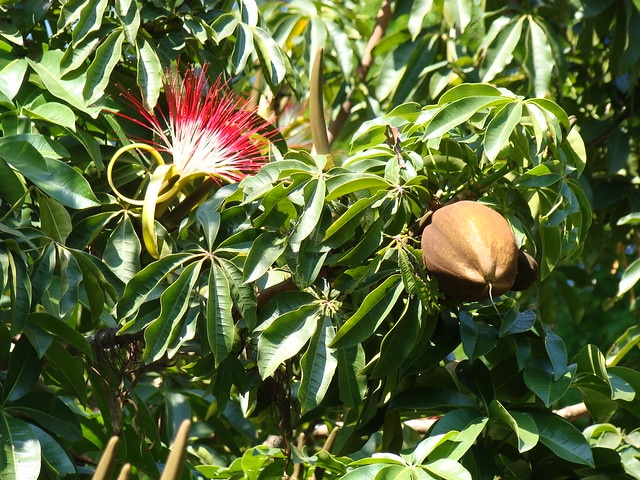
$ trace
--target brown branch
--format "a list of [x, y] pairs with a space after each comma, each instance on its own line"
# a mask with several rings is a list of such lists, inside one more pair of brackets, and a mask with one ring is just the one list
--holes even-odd
[[[373, 56], [372, 52], [375, 47], [383, 38], [392, 16], [391, 2], [388, 0], [383, 0], [376, 18], [376, 23], [372, 33], [364, 49], [361, 61], [356, 70], [357, 78], [359, 82], [363, 83], [373, 62]], [[343, 103], [335, 119], [331, 121], [328, 130], [329, 141], [331, 144], [344, 126], [353, 106], [351, 96], [352, 89], [347, 95], [346, 99]]]

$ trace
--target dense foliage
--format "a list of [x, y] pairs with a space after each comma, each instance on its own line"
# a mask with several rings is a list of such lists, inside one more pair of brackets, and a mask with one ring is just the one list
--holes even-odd
[[[183, 478], [343, 478], [347, 479], [640, 478], [640, 379], [634, 286], [640, 278], [637, 242], [640, 205], [637, 154], [640, 123], [635, 107], [640, 63], [639, 0], [477, 1], [428, 0], [344, 2], [316, 1], [184, 1], [70, 0], [1, 3], [0, 39], [0, 475], [2, 479], [90, 478], [112, 435], [120, 437], [115, 467], [129, 462], [134, 478], [159, 478], [176, 432], [185, 419], [192, 420]], [[456, 304], [443, 296], [424, 268], [419, 238], [427, 210], [461, 198], [483, 202], [507, 218], [519, 245], [538, 259], [541, 279], [531, 288], [482, 302]]]

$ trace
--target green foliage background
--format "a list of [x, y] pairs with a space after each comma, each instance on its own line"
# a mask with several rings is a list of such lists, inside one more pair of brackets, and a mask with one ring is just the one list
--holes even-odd
[[[640, 384], [635, 286], [640, 277], [637, 242], [639, 121], [635, 108], [640, 62], [640, 6], [637, 0], [479, 1], [426, 0], [346, 2], [312, 1], [237, 2], [69, 0], [0, 3], [0, 478], [90, 478], [110, 436], [120, 435], [117, 466], [129, 461], [135, 478], [158, 478], [181, 420], [193, 419], [184, 478], [446, 478], [640, 478]], [[163, 100], [162, 75], [167, 67], [206, 64], [211, 78], [221, 75], [282, 132], [268, 164], [240, 184], [221, 187], [172, 229], [161, 216], [156, 223], [165, 250], [158, 260], [147, 254], [140, 236], [140, 210], [117, 199], [106, 180], [105, 166], [119, 147], [146, 133], [115, 114], [123, 109], [122, 88], [141, 94], [150, 107]], [[434, 199], [443, 202], [458, 198], [476, 199], [499, 211], [510, 223], [520, 244], [538, 259], [542, 278], [532, 289], [483, 303], [449, 305], [438, 295], [436, 283], [425, 274], [419, 249], [420, 219]], [[132, 194], [147, 173], [132, 157], [113, 173], [117, 184]], [[320, 119], [308, 113], [324, 101], [331, 153], [310, 150]], [[324, 48], [324, 83], [314, 85], [310, 73], [319, 48]], [[586, 404], [579, 419], [552, 411], [579, 402]], [[420, 432], [405, 422], [422, 418], [438, 420]]]

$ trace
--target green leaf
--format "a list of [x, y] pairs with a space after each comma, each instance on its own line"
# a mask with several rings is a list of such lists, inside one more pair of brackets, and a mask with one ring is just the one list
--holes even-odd
[[115, 7], [116, 13], [119, 19], [127, 42], [131, 45], [135, 45], [137, 36], [141, 21], [140, 18], [140, 12], [136, 0], [115, 0]]
[[37, 439], [40, 445], [42, 459], [47, 465], [47, 469], [57, 478], [63, 478], [68, 475], [73, 475], [77, 473], [75, 464], [62, 446], [48, 433], [34, 425], [30, 424], [29, 426]]
[[14, 401], [23, 397], [28, 393], [33, 390], [38, 380], [42, 366], [36, 352], [30, 343], [26, 336], [22, 336], [16, 343], [10, 355], [8, 367], [3, 387], [4, 401]]
[[439, 446], [455, 437], [459, 432], [452, 430], [447, 430], [449, 431], [437, 434], [430, 434], [418, 443], [411, 454], [411, 463], [414, 465], [421, 465], [430, 454]]
[[245, 69], [247, 61], [254, 50], [253, 37], [252, 31], [249, 26], [242, 22], [237, 24], [236, 31], [236, 39], [233, 52], [232, 63], [235, 73], [240, 73]]
[[71, 216], [63, 206], [53, 199], [39, 195], [39, 201], [41, 220], [41, 224], [42, 232], [56, 242], [60, 243], [64, 243], [72, 230]]
[[518, 312], [515, 310], [510, 310], [504, 317], [500, 327], [499, 336], [502, 337], [519, 333], [529, 332], [535, 323], [536, 317], [535, 313], [531, 310], [526, 310], [522, 312]]
[[[55, 377], [55, 381], [50, 382], [55, 382], [60, 389], [60, 392], [71, 392], [81, 402], [85, 404], [87, 398], [88, 390], [85, 375], [85, 366], [81, 356], [73, 356], [65, 347], [61, 341], [52, 341], [46, 352], [45, 357], [48, 363], [47, 368], [47, 373]], [[93, 358], [93, 353], [87, 358]], [[59, 324], [60, 320], [56, 319]], [[54, 372], [49, 371], [50, 369]]]
[[524, 372], [524, 381], [528, 388], [532, 391], [544, 402], [545, 406], [549, 407], [564, 396], [571, 383], [572, 372], [569, 370], [558, 380], [554, 380], [554, 373], [552, 365], [548, 359], [536, 358], [531, 361]]
[[396, 274], [389, 277], [365, 297], [358, 309], [339, 329], [331, 345], [332, 347], [341, 348], [354, 345], [363, 341], [373, 334], [394, 306], [401, 293], [404, 291], [404, 286], [401, 280], [401, 276]]
[[471, 362], [468, 360], [462, 360], [456, 365], [455, 370], [457, 376], [460, 382], [481, 401], [485, 408], [488, 409], [490, 404], [494, 399], [496, 394], [494, 385], [488, 368], [482, 361], [478, 360]]
[[594, 467], [595, 465], [592, 452], [587, 441], [580, 431], [570, 423], [558, 416], [547, 412], [530, 412], [529, 414], [533, 419], [538, 429], [540, 441], [546, 446], [556, 455], [565, 460], [587, 466]]
[[244, 265], [243, 271], [244, 281], [248, 283], [259, 279], [269, 270], [274, 263], [282, 254], [286, 247], [286, 238], [275, 232], [266, 231], [258, 236], [252, 245]]
[[243, 283], [243, 278], [242, 271], [232, 262], [223, 258], [218, 258], [219, 265], [230, 283], [232, 297], [235, 305], [240, 315], [244, 321], [249, 331], [253, 331], [257, 322], [257, 300], [256, 293], [252, 284]]
[[[378, 192], [378, 193], [358, 200], [354, 203], [336, 220], [332, 223], [326, 231], [324, 236], [323, 243], [341, 231], [353, 232], [358, 226], [361, 218], [370, 211], [371, 206], [382, 198], [386, 194], [383, 192]], [[352, 235], [348, 235], [346, 238], [350, 237]], [[332, 244], [335, 247], [340, 246]]]
[[105, 293], [115, 300], [118, 296], [111, 282], [105, 277], [104, 273], [94, 262], [94, 257], [84, 251], [73, 249], [67, 249], [76, 261], [82, 275], [82, 286], [87, 295], [91, 314], [95, 320], [102, 314], [106, 299]]
[[60, 67], [63, 52], [59, 50], [54, 49], [48, 51], [43, 54], [39, 61], [27, 59], [31, 67], [35, 71], [49, 93], [63, 100], [73, 107], [95, 118], [101, 112], [101, 108], [88, 106], [84, 101], [83, 91], [85, 80], [84, 76], [79, 76], [63, 77]]
[[205, 202], [197, 208], [196, 215], [197, 221], [203, 230], [209, 250], [213, 248], [214, 243], [219, 230], [221, 217], [219, 213]]
[[251, 30], [256, 53], [268, 84], [272, 90], [276, 90], [278, 85], [282, 82], [291, 70], [291, 67], [287, 58], [283, 51], [268, 32], [258, 26], [252, 26]]
[[488, 49], [485, 58], [485, 62], [482, 69], [485, 73], [482, 77], [482, 82], [489, 82], [505, 71], [505, 67], [510, 63], [513, 57], [513, 53], [517, 46], [521, 38], [523, 23], [527, 16], [521, 16], [514, 19], [502, 28], [493, 46]]
[[70, 441], [77, 441], [82, 439], [82, 431], [79, 422], [75, 415], [55, 394], [48, 392], [32, 392], [7, 405], [7, 410], [30, 418], [43, 428], [55, 433], [57, 435]]
[[11, 331], [13, 335], [18, 335], [22, 330], [27, 321], [27, 317], [30, 309], [32, 289], [27, 267], [23, 258], [12, 252], [7, 256], [8, 267], [7, 271], [10, 289], [9, 293], [10, 305], [9, 319], [11, 324]]
[[65, 127], [71, 130], [75, 130], [75, 114], [73, 110], [66, 105], [56, 102], [48, 102], [32, 109], [24, 108], [23, 112], [33, 119], [43, 120], [53, 124]]
[[325, 396], [336, 370], [338, 359], [335, 349], [328, 347], [336, 333], [329, 317], [324, 316], [318, 319], [318, 324], [314, 334], [311, 338], [307, 350], [303, 355], [300, 362], [302, 377], [297, 395], [300, 400], [302, 413], [307, 412], [318, 406]]
[[546, 35], [545, 30], [537, 23], [541, 21], [533, 16], [529, 16], [529, 36], [531, 44], [531, 58], [533, 66], [532, 74], [534, 87], [535, 96], [540, 97], [546, 97], [549, 91], [551, 77], [555, 63], [553, 56], [553, 52]]
[[451, 438], [451, 441], [437, 447], [431, 455], [431, 459], [440, 458], [449, 458], [453, 460], [460, 460], [463, 456], [472, 446], [476, 444], [478, 438], [484, 430], [489, 419], [484, 416], [480, 416], [478, 410], [474, 408], [458, 408], [444, 414], [435, 424], [429, 432], [429, 436], [440, 435], [452, 431], [459, 432]]
[[86, 82], [83, 91], [83, 95], [87, 103], [91, 104], [105, 95], [104, 91], [110, 81], [111, 74], [120, 59], [125, 35], [121, 30], [116, 30], [109, 35], [97, 49], [95, 56], [88, 69]]
[[12, 205], [14, 205], [21, 201], [26, 195], [27, 191], [26, 187], [26, 183], [23, 178], [18, 176], [14, 170], [8, 164], [4, 159], [0, 158], [0, 176], [3, 180], [0, 184], [0, 198]]
[[513, 431], [516, 436], [518, 444], [518, 452], [523, 453], [530, 450], [538, 443], [539, 439], [538, 429], [532, 417], [525, 413], [517, 412], [509, 412], [498, 400], [493, 400], [489, 407], [489, 415], [492, 420], [499, 420], [503, 422]]
[[124, 293], [117, 306], [118, 313], [118, 317], [124, 319], [135, 314], [140, 307], [167, 276], [184, 264], [197, 257], [191, 253], [183, 252], [165, 256], [159, 260], [151, 263], [144, 268], [133, 277], [126, 287]]
[[326, 182], [327, 194], [325, 200], [328, 202], [333, 200], [355, 192], [367, 190], [370, 198], [381, 190], [389, 190], [392, 186], [387, 180], [377, 175], [370, 175], [359, 173], [343, 173], [329, 178]]
[[0, 436], [3, 440], [0, 444], [0, 477], [4, 480], [38, 480], [41, 468], [41, 447], [37, 437], [29, 424], [21, 420], [0, 412]]
[[459, 311], [460, 330], [461, 338], [464, 351], [470, 360], [478, 358], [492, 350], [496, 345], [499, 336], [497, 328], [491, 325], [481, 322], [477, 322], [465, 311]]
[[16, 96], [22, 85], [24, 80], [26, 71], [28, 64], [25, 58], [17, 58], [2, 67], [0, 71], [0, 90], [10, 101]]
[[409, 15], [409, 20], [407, 28], [414, 42], [422, 30], [422, 27], [424, 19], [431, 11], [433, 6], [433, 0], [417, 0], [412, 3], [411, 12]]
[[568, 357], [565, 344], [560, 337], [547, 326], [542, 324], [545, 335], [545, 347], [554, 371], [554, 380], [558, 380], [566, 373], [568, 366]]
[[28, 317], [28, 323], [36, 326], [72, 346], [90, 358], [93, 356], [91, 346], [84, 336], [77, 329], [70, 326], [60, 319], [46, 313], [30, 313]]
[[99, 205], [99, 202], [86, 179], [76, 170], [70, 166], [58, 160], [44, 157], [29, 143], [25, 141], [16, 141], [6, 140], [0, 140], [0, 156], [15, 169], [35, 184], [44, 192], [65, 206], [76, 209], [82, 209]]
[[[418, 338], [420, 326], [415, 315], [405, 313], [399, 318], [397, 318], [395, 323], [382, 340], [380, 347], [380, 354], [370, 375], [370, 378], [382, 378], [399, 369], [415, 345], [414, 340]], [[418, 302], [414, 301], [412, 306], [421, 309], [422, 305]]]
[[412, 415], [427, 414], [434, 412], [441, 412], [446, 409], [467, 408], [477, 409], [477, 404], [473, 398], [456, 390], [452, 390], [445, 387], [414, 387], [397, 392], [390, 401], [388, 406], [388, 410], [398, 409], [402, 412], [408, 412]]
[[139, 86], [147, 108], [154, 108], [156, 104], [162, 84], [162, 79], [164, 76], [161, 63], [156, 52], [151, 44], [145, 39], [139, 36], [137, 39], [138, 63], [137, 70], [137, 82]]
[[472, 480], [472, 477], [469, 471], [456, 461], [451, 459], [438, 459], [423, 466], [424, 469], [446, 480]]
[[634, 325], [626, 330], [611, 346], [607, 352], [606, 357], [606, 367], [612, 367], [618, 365], [623, 358], [634, 349], [634, 347], [640, 344], [640, 325]]
[[366, 393], [367, 381], [367, 376], [361, 373], [365, 366], [365, 354], [361, 343], [353, 346], [338, 349], [336, 352], [338, 359], [338, 379], [340, 400], [346, 405], [354, 409], [361, 405]]
[[126, 283], [131, 280], [140, 269], [140, 264], [141, 244], [129, 214], [125, 214], [121, 222], [114, 228], [105, 245], [103, 255], [103, 261], [122, 281]]
[[208, 295], [206, 307], [206, 332], [208, 342], [214, 357], [216, 368], [229, 355], [232, 349], [234, 340], [234, 322], [232, 312], [233, 305], [229, 281], [224, 272], [216, 263], [212, 263], [209, 274], [208, 285]]
[[164, 355], [173, 334], [181, 325], [181, 321], [188, 309], [193, 291], [199, 276], [203, 261], [191, 263], [184, 268], [177, 278], [160, 296], [161, 307], [159, 316], [149, 324], [144, 333], [145, 345], [143, 356], [149, 362], [156, 361]]
[[302, 306], [295, 310], [285, 313], [274, 320], [262, 333], [258, 340], [258, 366], [262, 379], [272, 375], [281, 363], [297, 354], [311, 337], [316, 329], [317, 320], [321, 313], [316, 304]]
[[485, 131], [484, 145], [485, 149], [485, 154], [490, 161], [494, 161], [500, 152], [508, 143], [512, 132], [519, 123], [522, 116], [522, 104], [518, 102], [510, 102], [503, 106], [490, 121]]
[[456, 100], [451, 103], [443, 105], [437, 113], [430, 120], [424, 132], [424, 138], [428, 139], [441, 137], [454, 128], [468, 120], [479, 111], [494, 106], [509, 102], [509, 100], [500, 96], [481, 96], [480, 95], [466, 97]]
[[[305, 208], [298, 222], [292, 232], [289, 241], [290, 248], [295, 252], [299, 251], [301, 241], [305, 239], [312, 233], [319, 221], [323, 211], [326, 188], [325, 179], [319, 178], [315, 183], [315, 187], [310, 195], [309, 199], [305, 201]], [[311, 187], [314, 182], [310, 182], [307, 186]]]
[[109, 2], [106, 0], [89, 1], [82, 9], [79, 18], [72, 31], [73, 43], [79, 43], [90, 33], [98, 30], [102, 23]]
[[620, 279], [618, 287], [617, 296], [621, 296], [633, 288], [640, 279], [640, 259], [636, 259], [625, 269]]

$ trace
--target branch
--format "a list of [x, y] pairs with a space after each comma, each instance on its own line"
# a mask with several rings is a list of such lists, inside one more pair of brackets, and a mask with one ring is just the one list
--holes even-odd
[[[376, 18], [376, 23], [372, 33], [364, 49], [361, 61], [356, 70], [357, 78], [360, 83], [363, 83], [373, 62], [373, 56], [372, 52], [375, 47], [383, 38], [392, 16], [391, 3], [389, 0], [383, 0], [379, 11]], [[344, 126], [353, 106], [351, 99], [353, 89], [347, 95], [346, 99], [343, 103], [336, 117], [330, 124], [328, 130], [329, 141], [331, 144]]]

